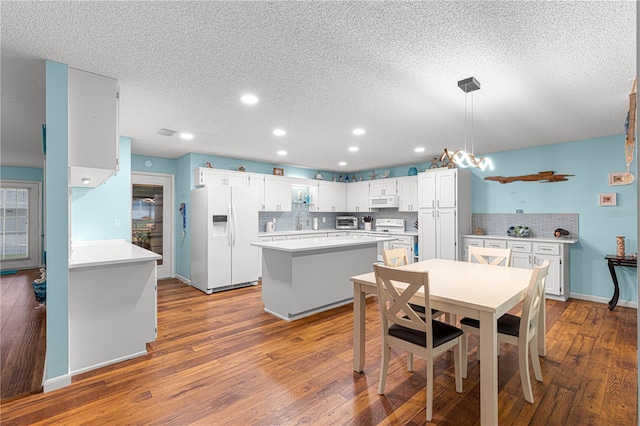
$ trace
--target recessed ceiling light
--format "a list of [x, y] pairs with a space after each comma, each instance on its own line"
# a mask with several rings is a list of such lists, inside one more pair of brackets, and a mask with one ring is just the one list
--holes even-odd
[[192, 140], [194, 137], [194, 135], [190, 133], [181, 133], [180, 136], [182, 139], [187, 140]]
[[273, 134], [277, 136], [282, 136], [286, 135], [286, 131], [283, 129], [278, 128], [273, 130]]
[[425, 148], [423, 147], [417, 147], [413, 150], [417, 153], [421, 153], [425, 151]]
[[351, 152], [356, 152], [360, 149], [356, 146], [352, 146], [347, 149]]
[[339, 162], [339, 166], [345, 166], [348, 164], [344, 161], [340, 161], [342, 162]]
[[353, 130], [353, 134], [356, 135], [361, 135], [365, 134], [365, 129], [361, 128], [357, 128]]
[[248, 105], [253, 105], [257, 104], [259, 100], [257, 96], [250, 94], [245, 94], [247, 95], [243, 95], [240, 99], [242, 102]]
[[277, 153], [279, 156], [283, 156], [287, 155], [287, 152], [284, 150], [281, 150], [277, 151]]

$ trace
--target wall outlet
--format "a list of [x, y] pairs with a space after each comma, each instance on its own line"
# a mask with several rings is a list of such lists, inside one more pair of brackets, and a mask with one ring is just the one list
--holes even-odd
[[276, 218], [273, 218], [272, 221], [275, 225], [276, 223]]
[[121, 227], [121, 221], [116, 219], [116, 220], [113, 221], [113, 225], [114, 229], [120, 229]]
[[326, 223], [326, 217], [322, 217], [322, 223]]
[[517, 209], [516, 212], [517, 213], [523, 213], [525, 212], [521, 209]]

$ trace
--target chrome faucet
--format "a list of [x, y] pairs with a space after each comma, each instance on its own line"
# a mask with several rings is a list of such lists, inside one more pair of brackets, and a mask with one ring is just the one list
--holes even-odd
[[301, 215], [303, 213], [305, 213], [307, 216], [306, 224], [308, 225], [309, 223], [309, 213], [305, 210], [299, 210], [298, 214], [297, 215], [297, 231], [302, 230]]

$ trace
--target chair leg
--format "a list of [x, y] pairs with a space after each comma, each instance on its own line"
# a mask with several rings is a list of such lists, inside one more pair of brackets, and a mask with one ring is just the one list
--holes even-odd
[[413, 353], [409, 352], [407, 352], [407, 369], [409, 372], [413, 372]]
[[[454, 372], [455, 376], [456, 388], [457, 393], [462, 393], [463, 389], [462, 383], [461, 364], [461, 358], [463, 358], [463, 348], [461, 342], [453, 347], [454, 355]], [[467, 365], [463, 364], [462, 368], [465, 372], [465, 378], [466, 376], [466, 366]]]
[[378, 390], [378, 394], [380, 395], [384, 394], [384, 391], [386, 383], [388, 365], [390, 354], [390, 346], [383, 342], [382, 349], [381, 364], [379, 384]]
[[540, 382], [543, 381], [541, 369], [540, 365], [538, 347], [537, 336], [534, 335], [530, 342], [530, 354], [535, 375], [536, 380]]
[[427, 373], [426, 398], [426, 421], [432, 421], [433, 403], [433, 382], [434, 368], [433, 357], [429, 357], [426, 361], [427, 365], [426, 367]]
[[[464, 330], [461, 339], [461, 344], [460, 342], [462, 352], [461, 361], [461, 374], [462, 378], [467, 378], [468, 368], [468, 333]], [[454, 360], [455, 363], [455, 357]]]
[[520, 374], [525, 400], [530, 403], [534, 403], [531, 384], [528, 367], [528, 359], [529, 355], [528, 353], [529, 345], [525, 343], [525, 344], [518, 345], [519, 349], [519, 364]]

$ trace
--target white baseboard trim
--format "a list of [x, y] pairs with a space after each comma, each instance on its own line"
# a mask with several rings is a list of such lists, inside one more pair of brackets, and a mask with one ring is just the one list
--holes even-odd
[[[589, 301], [600, 303], [608, 304], [610, 299], [610, 298], [596, 296], [577, 293], [571, 292], [569, 297], [572, 298]], [[638, 309], [638, 302], [631, 301], [619, 300], [617, 306], [629, 307], [630, 308]]]
[[178, 274], [175, 274], [175, 278], [184, 283], [188, 285], [192, 285], [191, 284], [190, 280]]
[[49, 379], [44, 380], [43, 388], [43, 392], [45, 393], [69, 386], [71, 383], [71, 374], [67, 374], [60, 376]]

